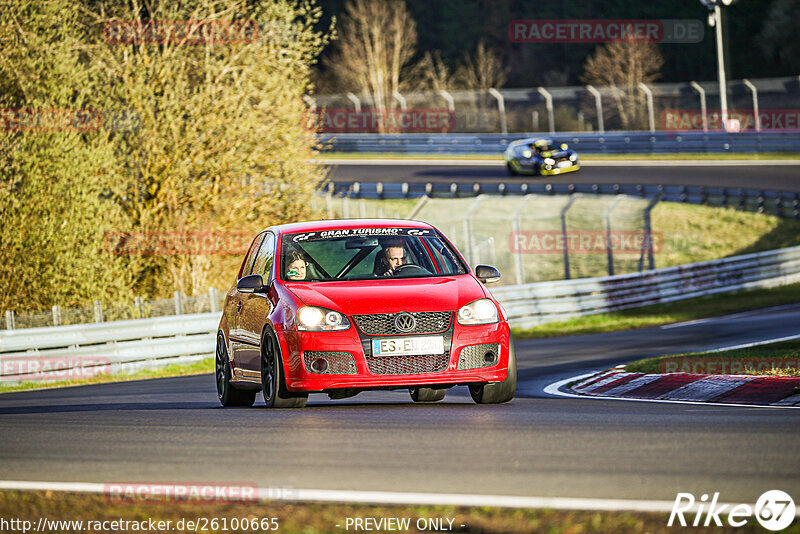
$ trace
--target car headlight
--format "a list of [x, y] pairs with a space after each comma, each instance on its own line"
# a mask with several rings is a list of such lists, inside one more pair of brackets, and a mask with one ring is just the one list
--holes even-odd
[[569, 156], [569, 160], [575, 162], [577, 159], [578, 158], [576, 154], [572, 154]]
[[308, 306], [304, 306], [298, 310], [296, 318], [298, 331], [336, 331], [347, 330], [350, 326], [349, 320], [342, 314], [338, 312], [320, 307]]
[[525, 150], [520, 154], [525, 158], [529, 158], [532, 156], [532, 152], [529, 150]]
[[487, 298], [483, 298], [472, 302], [464, 306], [459, 310], [457, 315], [458, 323], [462, 325], [473, 325], [497, 323], [499, 319], [497, 309], [493, 301]]
[[544, 160], [545, 164], [551, 165], [555, 164], [555, 160], [551, 158], [545, 158]]

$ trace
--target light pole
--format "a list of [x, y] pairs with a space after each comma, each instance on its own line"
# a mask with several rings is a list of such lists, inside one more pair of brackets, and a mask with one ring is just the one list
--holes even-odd
[[727, 90], [724, 57], [723, 30], [722, 25], [721, 8], [730, 6], [734, 0], [699, 0], [709, 11], [708, 22], [710, 27], [715, 27], [716, 31], [717, 56], [718, 62], [718, 75], [720, 90], [721, 122], [724, 130], [727, 130], [728, 120]]

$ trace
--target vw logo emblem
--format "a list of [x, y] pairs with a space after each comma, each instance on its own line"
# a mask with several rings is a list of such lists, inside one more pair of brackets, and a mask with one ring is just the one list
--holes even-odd
[[414, 318], [409, 312], [403, 312], [398, 314], [395, 318], [394, 324], [397, 330], [404, 332], [409, 332], [413, 331], [416, 327], [416, 322]]

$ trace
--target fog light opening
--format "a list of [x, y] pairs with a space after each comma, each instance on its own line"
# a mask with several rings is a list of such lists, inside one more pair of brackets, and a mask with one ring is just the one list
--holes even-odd
[[312, 371], [316, 373], [325, 373], [328, 369], [328, 363], [326, 359], [322, 358], [317, 358], [312, 361], [311, 366]]
[[484, 358], [485, 362], [489, 363], [495, 361], [495, 355], [492, 351], [485, 353]]

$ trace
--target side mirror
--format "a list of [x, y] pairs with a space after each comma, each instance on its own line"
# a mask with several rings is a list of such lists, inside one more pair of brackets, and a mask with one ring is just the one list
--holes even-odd
[[499, 281], [501, 276], [499, 271], [494, 267], [486, 265], [477, 265], [475, 269], [475, 275], [482, 283], [486, 284], [495, 282]]
[[237, 290], [243, 293], [248, 293], [261, 292], [264, 287], [262, 275], [257, 274], [249, 275], [242, 278], [237, 282]]

